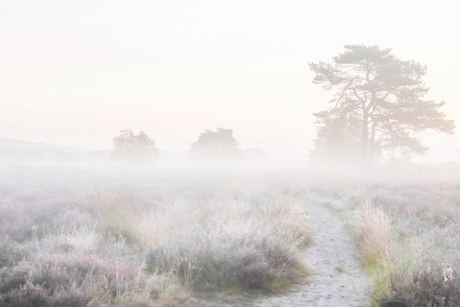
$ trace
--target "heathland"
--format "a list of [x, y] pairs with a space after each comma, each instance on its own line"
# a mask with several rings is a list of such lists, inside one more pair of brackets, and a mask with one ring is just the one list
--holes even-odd
[[[348, 247], [356, 252], [360, 268], [369, 279], [370, 287], [353, 290], [366, 296], [370, 304], [388, 306], [457, 306], [460, 300], [459, 251], [460, 183], [460, 165], [453, 163], [435, 166], [405, 165], [367, 170], [334, 169], [303, 167], [292, 169], [263, 168], [206, 170], [179, 168], [164, 169], [133, 167], [114, 167], [47, 165], [20, 165], [0, 166], [0, 301], [2, 306], [219, 306], [227, 304], [251, 306], [267, 296], [281, 296], [313, 286], [321, 268], [329, 265], [325, 255], [312, 262], [305, 259], [311, 250], [323, 246], [325, 237], [318, 236], [318, 213], [323, 217], [320, 224], [333, 228], [340, 222], [344, 231], [337, 234], [351, 238]], [[334, 265], [330, 278], [340, 278], [341, 273], [352, 284], [354, 275], [348, 267]], [[339, 258], [342, 250], [338, 241], [336, 252]]]

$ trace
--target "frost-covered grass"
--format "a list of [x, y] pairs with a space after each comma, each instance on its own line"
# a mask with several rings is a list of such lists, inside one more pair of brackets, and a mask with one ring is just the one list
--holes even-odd
[[299, 258], [302, 249], [310, 243], [308, 207], [311, 202], [321, 203], [339, 211], [348, 222], [365, 267], [373, 279], [375, 304], [382, 306], [458, 306], [460, 295], [460, 166], [456, 164], [440, 166], [411, 166], [360, 171], [329, 169], [299, 169], [295, 171], [270, 170], [223, 170], [219, 171], [87, 168], [28, 166], [0, 167], [0, 306], [187, 306], [200, 305], [194, 297], [215, 297], [282, 292], [309, 274]]
[[0, 181], [0, 306], [191, 306], [197, 304], [192, 294], [197, 291], [233, 295], [282, 292], [306, 276], [307, 270], [300, 260], [300, 252], [311, 241], [308, 229], [308, 204], [305, 199], [305, 186], [298, 177], [278, 172], [258, 171], [197, 171], [88, 168], [29, 166], [2, 167]]
[[376, 306], [460, 306], [460, 300], [460, 165], [453, 163], [444, 165], [432, 166], [420, 166], [416, 165], [394, 168], [376, 169], [371, 171], [356, 173], [347, 172], [340, 174], [331, 172], [329, 183], [325, 180], [316, 183], [314, 190], [319, 200], [342, 212], [355, 236], [355, 241], [360, 251], [363, 266], [367, 268], [374, 282], [374, 291], [370, 294], [374, 297]]

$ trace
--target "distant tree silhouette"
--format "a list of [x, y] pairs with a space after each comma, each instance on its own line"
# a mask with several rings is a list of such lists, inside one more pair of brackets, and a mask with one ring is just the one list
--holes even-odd
[[201, 133], [197, 141], [191, 144], [191, 148], [189, 152], [192, 157], [197, 160], [214, 163], [232, 163], [240, 161], [244, 159], [244, 154], [242, 150], [238, 148], [238, 142], [233, 136], [233, 132], [231, 129], [217, 128], [216, 131], [207, 130], [203, 133]]
[[141, 163], [153, 162], [158, 156], [158, 150], [155, 146], [155, 141], [150, 138], [146, 133], [142, 131], [135, 135], [131, 129], [121, 130], [119, 135], [113, 138], [112, 142], [113, 146], [113, 156], [117, 159], [130, 162]]
[[446, 103], [423, 99], [430, 89], [424, 85], [423, 78], [427, 71], [426, 66], [414, 61], [404, 61], [391, 54], [391, 49], [382, 49], [378, 46], [345, 45], [345, 52], [333, 57], [333, 62], [309, 63], [310, 69], [315, 74], [313, 83], [321, 85], [325, 90], [332, 90], [336, 93], [330, 102], [332, 106], [326, 110], [314, 114], [318, 131], [315, 148], [312, 152], [312, 158], [326, 159], [338, 163], [353, 162], [371, 166], [376, 159], [408, 159], [413, 154], [425, 154], [428, 149], [420, 141], [419, 136], [423, 131], [431, 130], [452, 134], [455, 127], [453, 121], [445, 118], [445, 114], [440, 110]]

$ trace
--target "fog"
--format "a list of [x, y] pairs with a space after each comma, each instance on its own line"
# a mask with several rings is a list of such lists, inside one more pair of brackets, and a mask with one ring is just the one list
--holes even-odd
[[[74, 1], [0, 1], [0, 174], [0, 306], [180, 307], [359, 306], [392, 306], [404, 300], [408, 306], [460, 306], [460, 285], [460, 201], [460, 138], [453, 127], [460, 122], [460, 97], [458, 89], [460, 66], [456, 2], [392, 1], [239, 1]], [[354, 46], [359, 58], [361, 48], [372, 50], [369, 59], [383, 49], [383, 70], [347, 79], [326, 65]], [[380, 88], [351, 84], [358, 79], [376, 81], [384, 80]], [[344, 87], [327, 91], [319, 84], [325, 80]], [[388, 48], [400, 61], [384, 55]], [[407, 107], [399, 113], [391, 109], [395, 105]], [[401, 91], [392, 93], [402, 79]]]
[[[446, 100], [445, 113], [458, 122], [459, 95], [456, 86], [460, 64], [458, 57], [459, 43], [452, 38], [459, 27], [452, 1], [433, 3], [416, 1], [373, 3], [358, 0], [348, 4], [337, 1], [314, 3], [299, 1], [284, 3], [273, 1], [235, 1], [226, 5], [208, 1], [193, 3], [174, 1], [160, 4], [141, 1], [126, 3], [119, 1], [80, 1], [76, 4], [66, 4], [53, 1], [21, 1], [0, 3], [1, 57], [9, 60], [0, 62], [0, 102], [4, 116], [0, 122], [1, 137], [95, 150], [110, 150], [112, 138], [122, 129], [144, 131], [156, 140], [158, 149], [184, 153], [204, 129], [232, 128], [242, 148], [260, 148], [273, 155], [307, 155], [316, 134], [312, 113], [327, 108], [331, 94], [312, 84], [313, 73], [308, 70], [308, 62], [327, 61], [340, 52], [345, 44], [379, 45], [383, 48], [393, 48], [393, 53], [402, 59], [418, 61], [429, 68], [425, 80], [431, 89], [428, 99]], [[431, 152], [434, 160], [457, 159], [458, 135], [442, 139], [436, 135], [427, 139], [427, 146], [440, 148]]]

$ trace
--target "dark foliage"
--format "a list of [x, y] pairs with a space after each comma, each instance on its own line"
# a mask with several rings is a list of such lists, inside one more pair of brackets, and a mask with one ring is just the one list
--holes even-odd
[[392, 285], [392, 291], [382, 297], [378, 300], [382, 307], [455, 307], [460, 306], [460, 279], [457, 275], [446, 279], [441, 269], [432, 269], [430, 270], [422, 270], [414, 274], [411, 282], [400, 285]]

